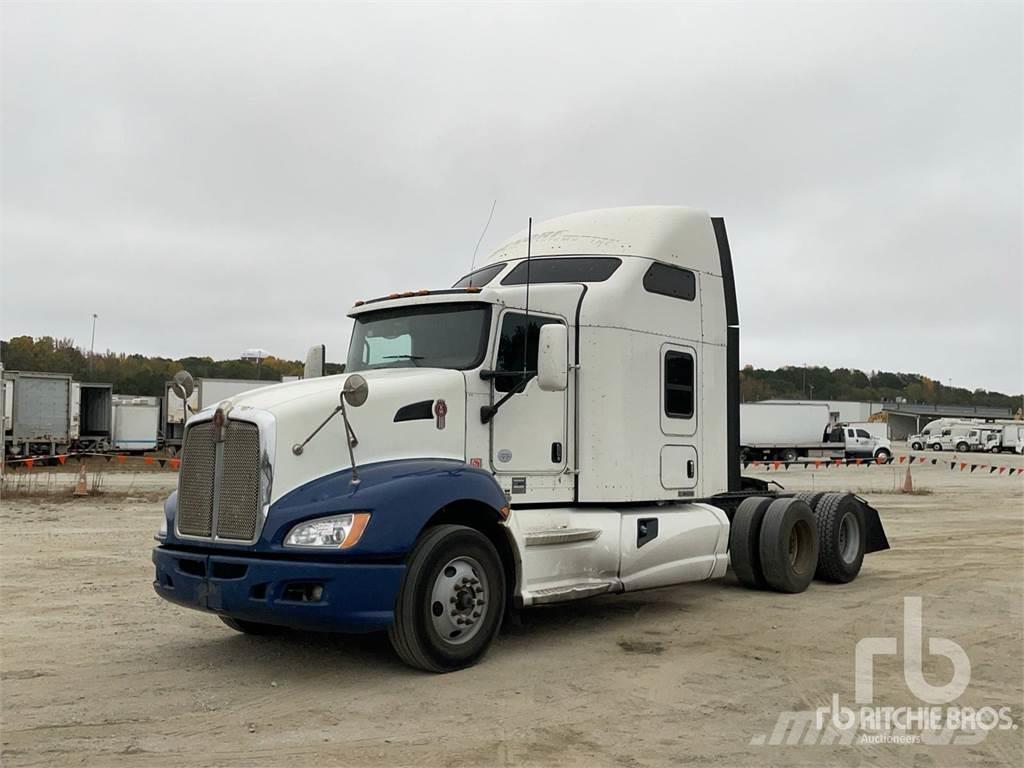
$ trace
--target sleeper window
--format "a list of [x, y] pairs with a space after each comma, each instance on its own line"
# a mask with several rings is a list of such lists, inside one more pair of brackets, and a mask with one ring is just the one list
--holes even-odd
[[664, 363], [664, 407], [666, 415], [673, 418], [691, 418], [694, 414], [694, 359], [690, 354], [674, 351], [670, 351], [665, 354]]

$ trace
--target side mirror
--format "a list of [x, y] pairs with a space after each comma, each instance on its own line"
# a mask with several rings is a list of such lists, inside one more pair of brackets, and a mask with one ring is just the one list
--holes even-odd
[[565, 391], [568, 383], [568, 331], [566, 326], [561, 324], [547, 324], [540, 327], [537, 366], [538, 387], [543, 391]]
[[307, 379], [321, 377], [324, 375], [325, 345], [320, 345], [312, 346], [307, 353], [304, 368], [303, 378]]
[[182, 369], [174, 375], [171, 385], [174, 393], [184, 401], [188, 400], [194, 390], [194, 380], [190, 373]]

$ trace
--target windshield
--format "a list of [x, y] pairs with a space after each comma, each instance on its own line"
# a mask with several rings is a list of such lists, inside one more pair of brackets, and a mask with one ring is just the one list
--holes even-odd
[[490, 312], [489, 305], [459, 303], [386, 309], [361, 315], [355, 319], [345, 372], [392, 367], [427, 367], [463, 370], [475, 368], [482, 362], [487, 348]]

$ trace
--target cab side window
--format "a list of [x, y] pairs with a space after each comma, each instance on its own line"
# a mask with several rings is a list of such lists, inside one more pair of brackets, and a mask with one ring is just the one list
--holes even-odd
[[872, 436], [865, 430], [861, 429], [857, 429], [856, 433], [858, 438], [869, 438]]
[[527, 379], [536, 376], [540, 327], [544, 325], [558, 323], [556, 319], [518, 313], [508, 312], [503, 317], [497, 351], [496, 371], [502, 372], [495, 376], [495, 389], [499, 392], [507, 392], [513, 389], [523, 381], [523, 373], [525, 369]]

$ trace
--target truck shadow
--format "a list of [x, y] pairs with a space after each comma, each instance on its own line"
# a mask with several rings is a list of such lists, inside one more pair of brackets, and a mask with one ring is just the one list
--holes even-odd
[[[359, 634], [322, 633], [283, 629], [273, 634], [258, 636], [240, 634], [218, 627], [214, 637], [197, 630], [189, 641], [163, 644], [159, 650], [162, 665], [189, 667], [198, 663], [216, 665], [222, 674], [248, 679], [271, 676], [280, 683], [332, 679], [337, 685], [351, 686], [367, 680], [394, 675], [423, 675], [403, 664], [391, 648], [386, 632]], [[625, 595], [607, 595], [574, 602], [538, 607], [516, 612], [507, 618], [487, 661], [506, 659], [508, 663], [522, 664], [522, 656], [556, 644], [572, 649], [574, 641], [606, 634], [610, 648], [617, 644], [625, 652], [646, 652], [647, 640], [671, 637], [688, 612], [710, 609], [708, 604], [721, 598], [722, 586], [739, 588], [731, 577], [713, 584], [694, 584]], [[222, 660], [231, 659], [229, 668]]]

